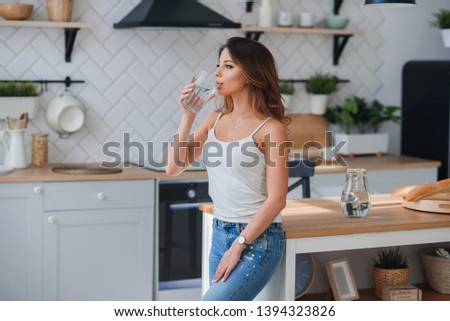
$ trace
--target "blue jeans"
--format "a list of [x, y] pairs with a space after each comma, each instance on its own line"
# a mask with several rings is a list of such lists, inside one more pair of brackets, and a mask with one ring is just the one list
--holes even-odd
[[247, 225], [246, 223], [235, 223], [225, 222], [214, 218], [213, 223], [213, 231], [211, 248], [209, 260], [209, 277], [210, 287], [208, 291], [203, 295], [202, 300], [209, 301], [224, 301], [235, 300], [240, 301], [253, 300], [269, 281], [284, 256], [285, 250], [285, 238], [281, 223], [273, 223], [256, 239], [244, 250], [238, 263], [225, 282], [221, 280], [215, 284], [211, 282], [214, 276], [219, 263], [225, 252], [228, 250], [235, 239]]

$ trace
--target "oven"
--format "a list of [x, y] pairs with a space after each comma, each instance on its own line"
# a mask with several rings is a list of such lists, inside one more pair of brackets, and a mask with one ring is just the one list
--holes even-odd
[[157, 300], [195, 300], [200, 299], [201, 293], [202, 214], [198, 207], [201, 202], [211, 202], [208, 192], [208, 184], [206, 179], [189, 180], [163, 180], [159, 182], [159, 203], [157, 243], [158, 254], [157, 267], [157, 282], [156, 286]]

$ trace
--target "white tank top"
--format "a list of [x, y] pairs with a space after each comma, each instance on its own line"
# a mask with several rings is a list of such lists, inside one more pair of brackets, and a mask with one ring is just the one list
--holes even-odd
[[[215, 121], [214, 126], [210, 129], [202, 151], [202, 158], [208, 173], [209, 187], [209, 194], [214, 204], [214, 214], [216, 218], [229, 222], [248, 223], [257, 212], [267, 197], [266, 182], [266, 167], [265, 156], [258, 148], [253, 139], [253, 136], [270, 118], [265, 119], [250, 135], [245, 138], [236, 141], [226, 142], [219, 140], [215, 135], [215, 127], [222, 115], [221, 113]], [[281, 218], [279, 214], [273, 222], [281, 222]]]

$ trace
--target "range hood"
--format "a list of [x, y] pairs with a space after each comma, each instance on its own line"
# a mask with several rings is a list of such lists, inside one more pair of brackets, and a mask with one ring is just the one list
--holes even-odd
[[242, 24], [233, 22], [195, 0], [142, 0], [132, 11], [119, 22], [114, 24], [114, 28], [155, 27], [163, 28], [168, 27], [199, 28], [240, 28]]

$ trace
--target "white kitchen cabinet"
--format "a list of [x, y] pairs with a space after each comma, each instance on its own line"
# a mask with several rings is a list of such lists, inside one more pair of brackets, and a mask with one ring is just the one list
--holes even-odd
[[42, 267], [42, 225], [41, 221], [42, 209], [42, 184], [36, 183], [0, 183], [0, 300], [37, 300], [41, 298], [42, 279], [41, 275]]
[[152, 300], [154, 207], [154, 181], [143, 181], [80, 182], [46, 183], [44, 198], [44, 254], [43, 265], [44, 269], [43, 296], [45, 300]]
[[0, 300], [153, 300], [153, 277], [155, 180], [106, 180], [104, 181], [85, 181], [30, 183], [17, 183], [0, 184]]

